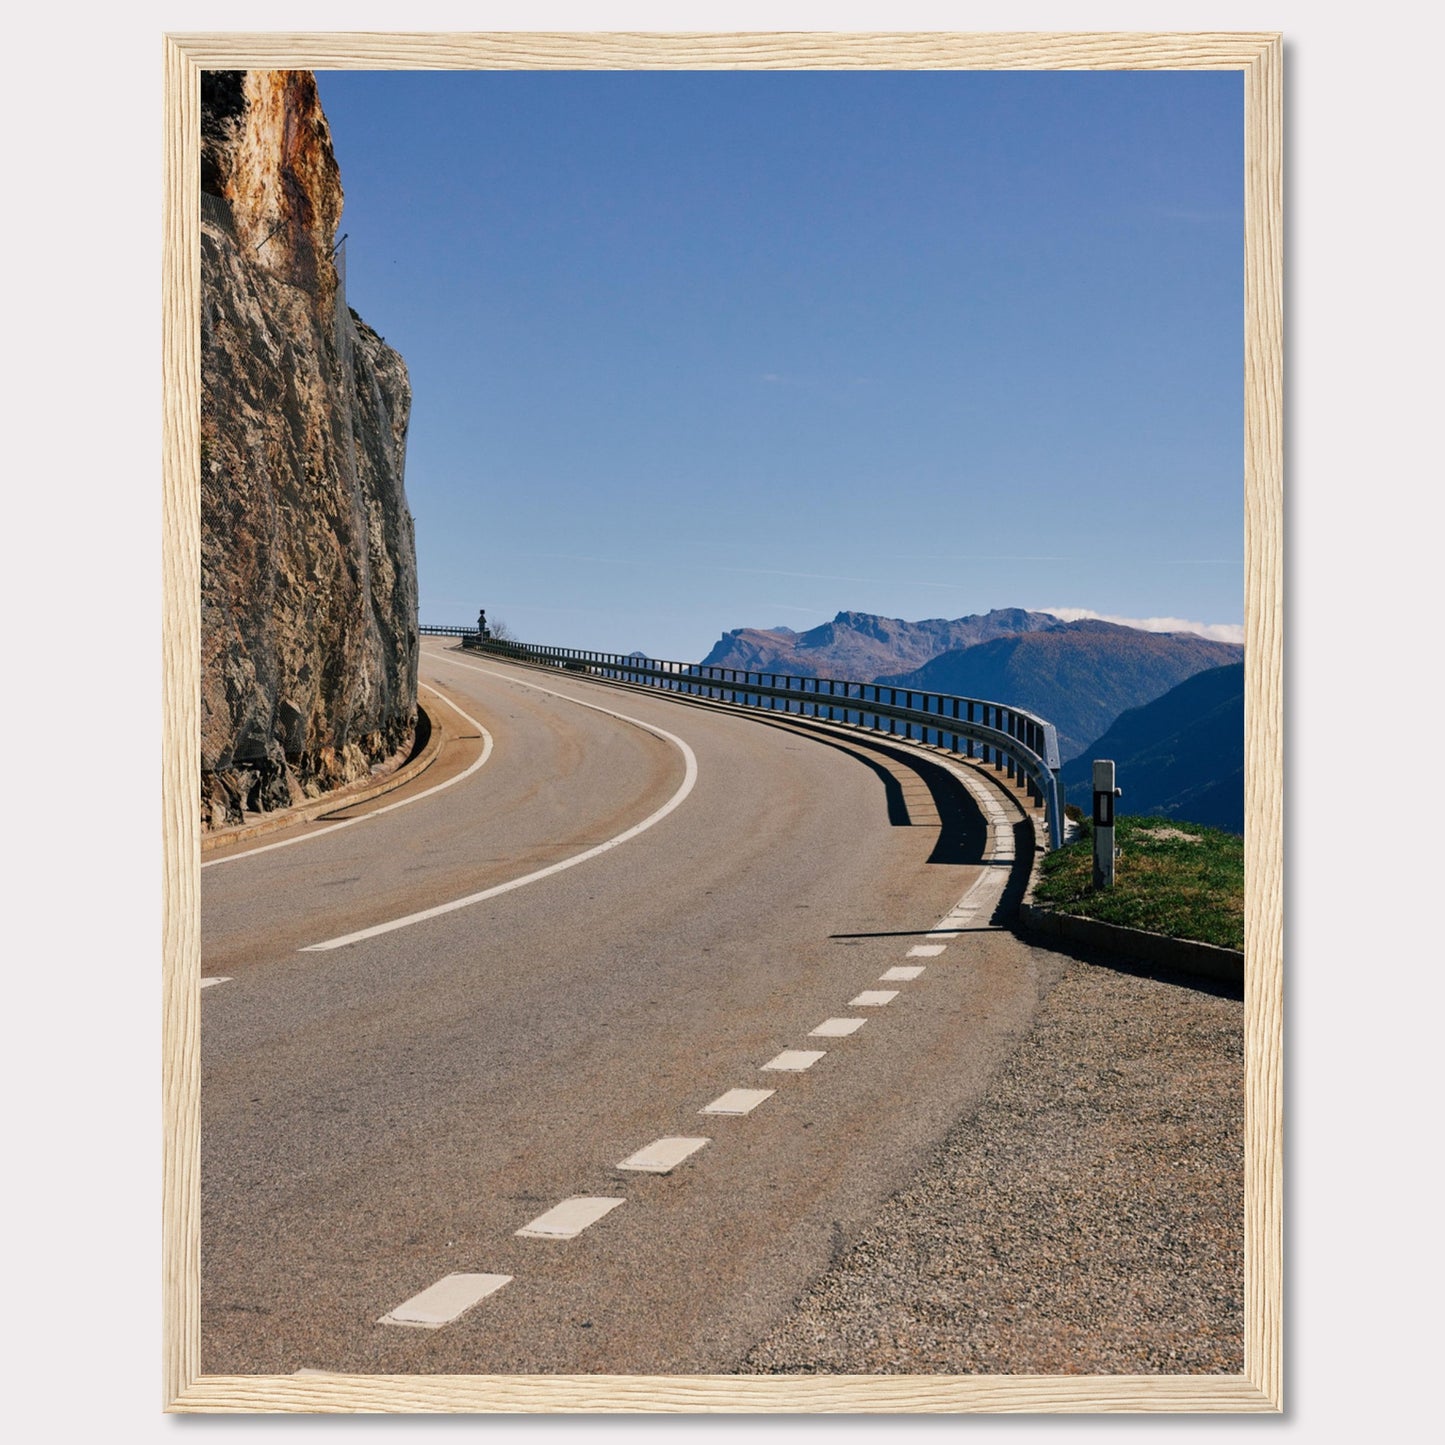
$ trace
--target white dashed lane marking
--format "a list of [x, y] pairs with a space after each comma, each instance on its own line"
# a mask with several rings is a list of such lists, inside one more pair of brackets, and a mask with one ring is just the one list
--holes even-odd
[[698, 1111], [703, 1114], [718, 1115], [747, 1115], [776, 1091], [769, 1089], [752, 1089], [734, 1088]]
[[809, 1032], [811, 1037], [845, 1037], [854, 1033], [864, 1025], [866, 1019], [830, 1018]]
[[759, 1067], [763, 1070], [786, 1071], [803, 1071], [809, 1068], [825, 1055], [826, 1051], [816, 1050], [785, 1050], [767, 1063]]
[[963, 931], [974, 927], [977, 910], [971, 909], [965, 913], [950, 914], [940, 921], [938, 925], [926, 935], [929, 939], [940, 938], [956, 938]]
[[515, 1232], [519, 1237], [572, 1239], [626, 1201], [620, 1198], [574, 1197], [566, 1200]]
[[[386, 1315], [377, 1323], [428, 1329], [442, 1328], [511, 1281], [512, 1276], [456, 1273], [447, 1276]], [[640, 725], [678, 745], [688, 760], [684, 785], [669, 803], [642, 824], [599, 848], [497, 889], [314, 947], [333, 947], [448, 912], [560, 870], [633, 836], [670, 812], [690, 791], [697, 772], [691, 751], [681, 739], [645, 724]], [[625, 1202], [622, 1198], [577, 1196], [565, 1200], [515, 1232], [521, 1238], [573, 1239]], [[696, 1137], [664, 1137], [619, 1162], [617, 1169], [667, 1174], [712, 1141]], [[988, 892], [994, 880], [985, 874], [926, 937], [954, 939], [979, 911], [970, 899], [974, 894]], [[698, 1111], [706, 1115], [748, 1115], [776, 1091], [732, 1088]], [[993, 837], [992, 858], [1001, 862], [1012, 858], [1012, 840], [997, 802], [980, 796], [978, 785], [970, 783], [970, 790], [984, 805]], [[785, 1050], [760, 1067], [764, 1070], [802, 1072], [826, 1055], [824, 1050]], [[846, 1037], [863, 1028], [865, 1018], [830, 1018], [811, 1031], [811, 1037]], [[882, 1007], [897, 997], [899, 990], [869, 989], [850, 999], [849, 1007]], [[906, 982], [924, 973], [923, 965], [893, 966], [880, 976], [880, 982]], [[911, 946], [908, 957], [937, 957], [946, 950], [942, 942]], [[201, 988], [230, 981], [226, 976], [201, 979]]]
[[200, 979], [200, 987], [203, 989], [228, 982], [233, 980], [228, 976], [214, 976]]
[[620, 1169], [664, 1174], [669, 1172], [711, 1141], [707, 1138], [685, 1137], [667, 1137], [655, 1141], [619, 1163], [616, 1167]]
[[511, 1281], [510, 1275], [455, 1273], [445, 1277], [381, 1318], [377, 1323], [427, 1329], [436, 1329], [452, 1322], [476, 1304]]

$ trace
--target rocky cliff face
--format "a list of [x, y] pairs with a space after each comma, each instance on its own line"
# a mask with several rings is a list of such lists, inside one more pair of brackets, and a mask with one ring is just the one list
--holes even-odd
[[309, 72], [206, 72], [203, 77], [201, 415], [202, 543], [202, 812], [208, 827], [239, 820], [242, 811], [278, 807], [355, 779], [408, 745], [414, 728], [418, 647], [415, 546], [402, 480], [411, 391], [402, 359], [348, 309], [333, 249], [343, 198], [328, 126]]

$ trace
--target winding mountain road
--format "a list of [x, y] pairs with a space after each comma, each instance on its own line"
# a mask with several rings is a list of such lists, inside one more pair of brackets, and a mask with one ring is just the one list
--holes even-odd
[[[414, 783], [345, 815], [365, 824], [314, 822], [208, 858], [203, 874], [202, 1367], [207, 1374], [289, 1373], [301, 1369], [396, 1373], [729, 1373], [984, 1090], [1030, 1023], [1042, 992], [1037, 952], [991, 922], [1002, 892], [1026, 870], [1033, 827], [983, 772], [843, 728], [824, 729], [478, 658], [429, 639], [420, 670], [448, 734], [440, 759]], [[660, 1173], [633, 1156], [667, 1139], [678, 1162]]]

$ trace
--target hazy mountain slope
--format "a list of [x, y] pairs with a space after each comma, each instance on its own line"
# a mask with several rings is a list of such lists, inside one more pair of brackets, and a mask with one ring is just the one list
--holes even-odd
[[1082, 752], [1092, 739], [1099, 738], [1122, 712], [1154, 700], [1198, 672], [1241, 661], [1243, 650], [1239, 645], [1211, 641], [1191, 634], [1148, 632], [1094, 620], [1082, 620], [947, 652], [914, 671], [882, 677], [878, 681], [1008, 703], [1041, 715], [1058, 727], [1061, 757], [1066, 761]]
[[1173, 817], [1242, 833], [1244, 816], [1244, 683], [1242, 662], [1200, 672], [1150, 703], [1124, 712], [1111, 727], [1061, 772], [1070, 800], [1088, 812], [1092, 795], [1091, 762], [1095, 757], [1114, 759], [1123, 794], [1118, 806], [1125, 813]]
[[917, 668], [945, 651], [970, 647], [996, 638], [1064, 625], [1048, 614], [1011, 608], [953, 620], [935, 619], [913, 622], [850, 611], [839, 612], [832, 621], [800, 634], [786, 628], [766, 629], [741, 628], [726, 632], [703, 661], [708, 665], [869, 682], [881, 672], [897, 672]]

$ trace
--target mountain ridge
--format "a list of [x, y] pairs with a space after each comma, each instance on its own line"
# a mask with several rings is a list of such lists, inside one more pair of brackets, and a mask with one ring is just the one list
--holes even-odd
[[841, 611], [830, 621], [800, 634], [788, 628], [738, 628], [725, 633], [703, 660], [702, 665], [784, 673], [797, 676], [827, 676], [855, 681], [872, 681], [881, 672], [921, 666], [941, 653], [1008, 635], [1065, 625], [1051, 615], [1019, 608], [1004, 608], [951, 620], [936, 618], [914, 622], [850, 610]]
[[1052, 614], [1020, 608], [999, 608], [955, 619], [932, 618], [916, 622], [843, 609], [828, 622], [801, 633], [788, 628], [737, 628], [724, 633], [701, 664], [740, 670], [872, 682], [1000, 702], [1031, 711], [1053, 723], [1058, 731], [1061, 756], [1067, 763], [1107, 731], [1119, 715], [1157, 699], [1196, 673], [1241, 661], [1244, 647], [1186, 632], [1156, 632], [1090, 617], [1066, 621]]
[[1105, 733], [1060, 771], [1070, 799], [1087, 810], [1092, 787], [1091, 766], [1094, 757], [1107, 757], [1115, 761], [1123, 794], [1118, 808], [1124, 813], [1178, 818], [1243, 834], [1244, 828], [1244, 675], [1242, 662], [1198, 672], [1155, 700], [1120, 714]]
[[1101, 736], [1122, 712], [1156, 699], [1195, 673], [1242, 660], [1242, 645], [1218, 642], [1187, 633], [1154, 633], [1092, 619], [1084, 619], [941, 654], [913, 671], [879, 676], [879, 682], [1008, 703], [1051, 721], [1058, 730], [1061, 759], [1068, 762]]

